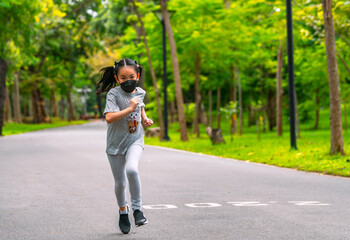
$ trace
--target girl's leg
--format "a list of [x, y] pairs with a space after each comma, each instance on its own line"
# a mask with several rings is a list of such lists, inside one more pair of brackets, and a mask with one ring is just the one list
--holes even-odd
[[123, 211], [124, 209], [122, 208], [126, 207], [127, 203], [126, 194], [126, 183], [125, 162], [125, 156], [120, 154], [116, 155], [113, 155], [107, 154], [115, 181], [115, 193], [118, 205]]
[[131, 145], [127, 152], [125, 157], [126, 159], [126, 173], [128, 178], [129, 184], [129, 188], [131, 197], [132, 209], [135, 210], [140, 210], [142, 201], [141, 196], [141, 183], [139, 175], [138, 168], [139, 161], [141, 157], [143, 149], [142, 146], [141, 146], [137, 144], [133, 144], [135, 145]]

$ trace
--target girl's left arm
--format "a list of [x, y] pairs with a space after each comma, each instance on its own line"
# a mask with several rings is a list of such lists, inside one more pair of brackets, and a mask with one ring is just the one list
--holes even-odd
[[145, 127], [149, 127], [153, 125], [153, 121], [150, 119], [148, 119], [145, 111], [144, 107], [141, 108], [141, 113], [142, 121], [145, 126]]
[[141, 114], [142, 120], [143, 122], [146, 118], [147, 120], [147, 115], [146, 115], [144, 107], [141, 108]]

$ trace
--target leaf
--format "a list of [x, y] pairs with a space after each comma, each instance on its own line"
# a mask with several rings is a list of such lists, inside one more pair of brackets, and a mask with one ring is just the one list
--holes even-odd
[[8, 8], [12, 8], [11, 7], [8, 1], [4, 1], [0, 2], [0, 9], [2, 7], [6, 8], [10, 9]]

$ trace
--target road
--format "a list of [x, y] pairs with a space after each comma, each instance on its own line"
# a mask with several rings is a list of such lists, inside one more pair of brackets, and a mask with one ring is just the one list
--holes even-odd
[[122, 234], [118, 228], [118, 209], [115, 198], [113, 178], [105, 151], [106, 122], [92, 122], [84, 125], [57, 128], [10, 136], [0, 137], [0, 237], [5, 240], [24, 239], [43, 240], [60, 239], [139, 239], [155, 240], [200, 239], [253, 239], [279, 239], [318, 239], [350, 239], [350, 179], [303, 172], [248, 162], [209, 156], [147, 145], [140, 163], [144, 212], [149, 221], [147, 225], [136, 228], [134, 224], [129, 235]]

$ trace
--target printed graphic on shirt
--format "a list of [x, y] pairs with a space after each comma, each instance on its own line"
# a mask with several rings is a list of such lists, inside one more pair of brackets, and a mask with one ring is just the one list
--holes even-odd
[[129, 133], [136, 133], [138, 124], [139, 124], [140, 118], [139, 107], [137, 107], [135, 111], [128, 115], [127, 114], [126, 120], [128, 124], [128, 127]]

